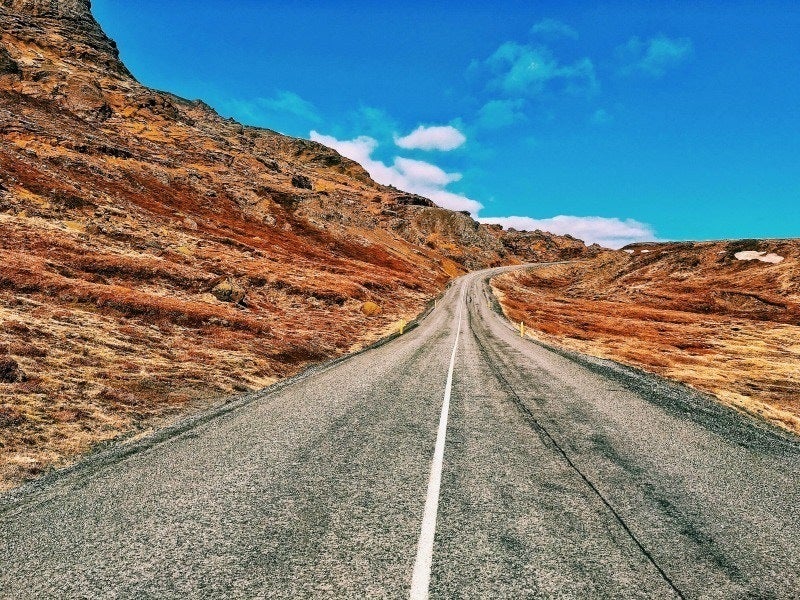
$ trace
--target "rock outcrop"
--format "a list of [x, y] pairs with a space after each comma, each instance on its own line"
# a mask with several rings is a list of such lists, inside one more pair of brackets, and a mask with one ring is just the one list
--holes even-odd
[[310, 190], [314, 188], [313, 187], [311, 180], [308, 176], [302, 175], [296, 175], [292, 177], [291, 182], [293, 186], [298, 188]]
[[495, 228], [490, 230], [497, 235], [508, 254], [519, 258], [525, 262], [550, 262], [562, 260], [570, 260], [595, 256], [603, 250], [599, 245], [595, 244], [587, 247], [584, 242], [569, 235], [558, 236], [539, 230], [531, 232], [512, 229], [505, 231]]
[[19, 66], [11, 57], [5, 48], [0, 47], [0, 76], [5, 75], [19, 75], [21, 72]]
[[220, 281], [214, 283], [211, 288], [211, 293], [219, 300], [223, 302], [229, 302], [235, 304], [244, 304], [246, 293], [245, 288], [229, 278], [225, 278]]
[[16, 383], [23, 380], [24, 378], [17, 362], [11, 358], [5, 357], [0, 357], [0, 383]]
[[40, 17], [67, 19], [74, 21], [81, 26], [96, 25], [91, 13], [90, 0], [0, 0], [0, 6], [14, 12]]

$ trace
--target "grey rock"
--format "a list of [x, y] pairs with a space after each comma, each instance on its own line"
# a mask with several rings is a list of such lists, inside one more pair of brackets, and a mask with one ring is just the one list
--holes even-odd
[[24, 375], [20, 369], [18, 363], [14, 360], [8, 357], [0, 358], [0, 383], [15, 383], [24, 380]]
[[4, 47], [0, 46], [0, 76], [5, 75], [13, 74], [17, 75], [21, 73], [19, 66], [12, 58]]
[[311, 190], [313, 188], [311, 180], [306, 176], [297, 174], [293, 176], [291, 182], [293, 186], [298, 188]]

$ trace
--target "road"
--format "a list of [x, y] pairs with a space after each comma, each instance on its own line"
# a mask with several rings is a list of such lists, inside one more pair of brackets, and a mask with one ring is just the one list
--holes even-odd
[[680, 387], [600, 361], [562, 354], [522, 338], [490, 306], [485, 279], [492, 272], [478, 272], [457, 280], [421, 325], [385, 345], [318, 368], [153, 439], [88, 460], [78, 468], [4, 498], [0, 507], [0, 597], [9, 598], [460, 598], [800, 598], [800, 445], [795, 437], [777, 435]]

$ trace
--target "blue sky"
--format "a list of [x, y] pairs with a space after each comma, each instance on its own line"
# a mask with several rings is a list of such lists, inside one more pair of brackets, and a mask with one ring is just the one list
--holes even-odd
[[119, 44], [123, 60], [142, 83], [193, 99], [202, 98], [225, 116], [300, 137], [318, 139], [364, 164], [376, 180], [425, 194], [449, 208], [469, 210], [479, 218], [528, 229], [538, 227], [614, 246], [641, 239], [700, 239], [800, 236], [800, 2], [788, 2], [490, 2], [332, 2], [213, 1], [93, 0], [93, 11], [103, 27]]

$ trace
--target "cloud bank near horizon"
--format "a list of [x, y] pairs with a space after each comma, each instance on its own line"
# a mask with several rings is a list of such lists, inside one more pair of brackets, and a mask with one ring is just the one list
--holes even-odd
[[478, 217], [478, 222], [490, 224], [500, 224], [507, 228], [512, 228], [525, 231], [541, 230], [560, 235], [568, 234], [582, 240], [588, 244], [596, 243], [607, 248], [618, 249], [630, 243], [656, 240], [656, 233], [650, 225], [631, 219], [610, 218], [595, 216], [587, 216], [559, 215], [553, 217], [540, 219], [524, 216], [494, 217]]
[[529, 231], [539, 229], [560, 235], [569, 234], [589, 244], [596, 243], [609, 248], [619, 248], [634, 242], [655, 240], [656, 236], [652, 226], [632, 219], [626, 219], [591, 216], [586, 217], [563, 215], [540, 219], [524, 216], [494, 217], [480, 217], [479, 213], [483, 206], [480, 202], [449, 190], [447, 186], [462, 179], [461, 173], [449, 173], [432, 163], [396, 156], [390, 165], [372, 157], [379, 144], [377, 140], [368, 136], [361, 136], [348, 140], [343, 140], [311, 130], [310, 139], [336, 149], [340, 154], [361, 164], [375, 181], [384, 185], [391, 185], [401, 190], [425, 196], [444, 208], [467, 211], [480, 222], [500, 224], [507, 228]]

